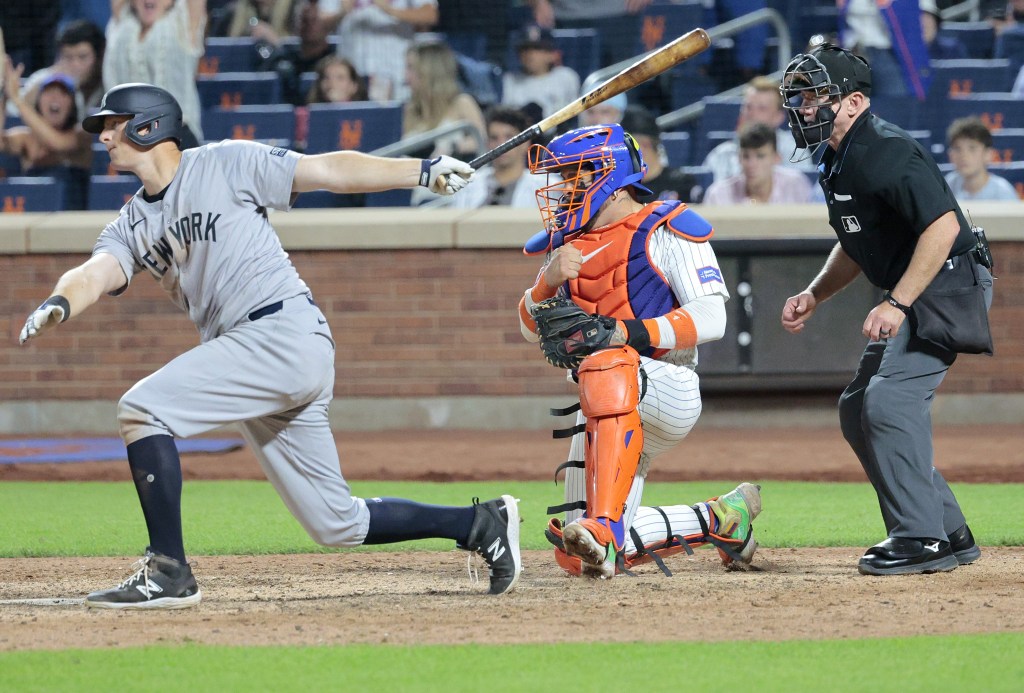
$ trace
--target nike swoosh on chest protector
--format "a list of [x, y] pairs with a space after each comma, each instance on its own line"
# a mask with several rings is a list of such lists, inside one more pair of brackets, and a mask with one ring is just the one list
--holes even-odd
[[601, 252], [603, 250], [613, 244], [612, 243], [608, 243], [587, 254], [582, 256], [581, 260], [581, 264], [585, 263]]

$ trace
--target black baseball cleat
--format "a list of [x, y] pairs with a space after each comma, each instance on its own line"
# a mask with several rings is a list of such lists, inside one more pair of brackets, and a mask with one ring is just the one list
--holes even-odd
[[891, 537], [868, 549], [858, 564], [859, 573], [867, 575], [895, 575], [929, 573], [951, 571], [960, 564], [951, 549], [948, 541], [927, 539], [917, 539], [897, 537]]
[[497, 595], [504, 594], [512, 590], [519, 578], [522, 568], [519, 541], [519, 527], [521, 520], [518, 510], [518, 500], [508, 495], [504, 495], [499, 499], [480, 503], [478, 498], [474, 498], [475, 516], [466, 545], [458, 544], [459, 548], [477, 552], [483, 557], [489, 567], [490, 586], [489, 594]]
[[980, 558], [981, 554], [981, 550], [977, 545], [970, 529], [966, 523], [960, 528], [947, 536], [951, 550], [960, 565], [964, 565], [972, 563]]
[[179, 609], [193, 606], [201, 602], [201, 593], [189, 565], [147, 549], [146, 555], [133, 566], [138, 571], [119, 585], [111, 589], [90, 593], [85, 600], [85, 605], [89, 607], [127, 610], [156, 609]]

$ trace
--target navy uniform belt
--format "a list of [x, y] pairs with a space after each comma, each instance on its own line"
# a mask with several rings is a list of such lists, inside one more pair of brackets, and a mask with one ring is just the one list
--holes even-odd
[[[251, 321], [255, 321], [281, 311], [283, 307], [284, 301], [282, 300], [269, 304], [249, 313], [247, 317]], [[316, 305], [311, 294], [307, 293], [305, 296], [310, 305]]]

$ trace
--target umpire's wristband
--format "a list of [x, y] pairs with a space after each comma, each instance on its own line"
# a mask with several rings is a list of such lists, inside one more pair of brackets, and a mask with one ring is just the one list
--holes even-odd
[[70, 316], [70, 306], [68, 300], [64, 297], [60, 295], [53, 295], [47, 299], [40, 305], [40, 309], [51, 305], [59, 307], [63, 310], [63, 317], [61, 322], [64, 322], [68, 320]]
[[637, 319], [621, 320], [627, 332], [627, 345], [639, 352], [646, 350], [651, 346], [650, 334], [643, 320]]
[[887, 291], [883, 296], [883, 300], [892, 306], [898, 309], [906, 315], [909, 315], [910, 310], [910, 306], [902, 304], [895, 299], [891, 294], [892, 293]]

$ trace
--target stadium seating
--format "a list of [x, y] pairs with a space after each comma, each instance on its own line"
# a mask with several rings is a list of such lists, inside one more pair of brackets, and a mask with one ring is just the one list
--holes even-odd
[[929, 101], [940, 102], [948, 97], [954, 97], [973, 93], [988, 92], [1007, 92], [1011, 89], [1015, 73], [1011, 73], [1010, 61], [1006, 59], [993, 59], [985, 60], [970, 59], [966, 60], [936, 60], [931, 62], [931, 82], [928, 93]]
[[306, 151], [312, 154], [340, 150], [353, 150], [368, 152], [395, 142], [402, 138], [402, 107], [399, 103], [358, 102], [342, 104], [314, 104], [309, 107], [309, 128]]
[[1009, 59], [1014, 78], [1024, 62], [1024, 27], [1018, 24], [1006, 28], [996, 39], [993, 53], [994, 57]]
[[976, 59], [992, 59], [995, 41], [995, 33], [991, 24], [986, 21], [972, 21], [970, 22], [944, 22], [939, 31], [939, 35], [951, 37], [959, 40], [966, 48], [970, 57]]
[[871, 112], [883, 119], [907, 130], [919, 128], [918, 118], [921, 103], [915, 99], [904, 97], [880, 96], [872, 95], [871, 100]]
[[64, 184], [54, 177], [44, 176], [28, 176], [20, 177], [16, 176], [0, 180], [0, 213], [47, 212], [62, 211], [64, 199]]
[[277, 104], [281, 102], [281, 88], [278, 74], [271, 72], [229, 72], [209, 75], [198, 75], [197, 82], [201, 107], [206, 110], [216, 107], [230, 108], [246, 105], [260, 105]]
[[296, 124], [295, 109], [289, 105], [255, 105], [228, 109], [216, 107], [205, 112], [203, 118], [204, 133], [208, 141], [216, 141], [224, 139], [233, 139], [269, 141], [288, 148], [292, 147]]
[[681, 132], [666, 132], [661, 134], [660, 141], [664, 147], [668, 162], [668, 167], [680, 167], [690, 164], [691, 138], [688, 132], [683, 131]]
[[21, 174], [21, 165], [20, 158], [6, 153], [0, 153], [0, 179], [18, 176]]
[[695, 177], [697, 184], [694, 191], [693, 201], [698, 202], [703, 198], [704, 194], [713, 181], [713, 174], [711, 170], [703, 166], [685, 166], [680, 170]]
[[89, 200], [88, 209], [93, 210], [119, 210], [127, 201], [133, 195], [142, 187], [137, 177], [118, 175], [113, 176], [103, 175], [94, 175], [90, 177], [89, 192]]
[[970, 116], [978, 116], [994, 132], [1005, 127], [1014, 127], [1024, 122], [1024, 101], [1008, 93], [997, 93], [984, 92], [970, 94], [948, 99], [941, 108], [932, 108], [924, 109], [919, 113], [917, 128], [930, 130], [934, 133], [942, 133], [942, 139], [948, 127], [955, 119]]
[[1007, 163], [1024, 161], [1024, 128], [1005, 128], [993, 133], [993, 147], [996, 159], [1000, 163]]
[[[666, 0], [657, 0], [645, 8], [642, 15], [641, 34], [637, 37], [636, 54], [641, 54], [658, 48], [700, 26], [704, 26], [704, 4], [699, 0], [688, 0], [684, 2], [666, 2]], [[706, 52], [703, 56], [696, 56], [690, 64], [705, 64], [710, 58], [710, 52]]]
[[199, 74], [213, 74], [229, 72], [250, 72], [256, 68], [259, 57], [255, 43], [250, 37], [208, 37], [205, 43], [205, 53], [200, 62]]

